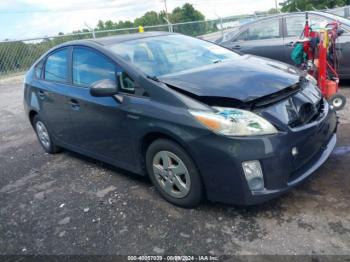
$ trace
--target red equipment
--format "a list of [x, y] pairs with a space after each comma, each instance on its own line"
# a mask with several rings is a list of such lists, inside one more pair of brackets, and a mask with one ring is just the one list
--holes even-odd
[[338, 93], [339, 76], [337, 72], [338, 66], [338, 62], [336, 46], [336, 41], [342, 32], [339, 28], [340, 24], [336, 21], [328, 24], [323, 28], [321, 28], [317, 31], [312, 29], [309, 24], [308, 12], [306, 15], [306, 22], [304, 30], [304, 37], [310, 40], [306, 41], [303, 41], [304, 51], [306, 54], [309, 61], [313, 66], [308, 69], [308, 73], [314, 76], [322, 93], [333, 107], [337, 110], [341, 109], [345, 106], [346, 100], [345, 96]]

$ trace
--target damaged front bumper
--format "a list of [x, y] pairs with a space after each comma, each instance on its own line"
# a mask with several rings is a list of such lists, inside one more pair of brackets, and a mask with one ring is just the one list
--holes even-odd
[[[321, 120], [310, 125], [306, 128], [290, 129], [286, 132], [281, 132], [275, 135], [256, 137], [227, 137], [219, 136], [214, 134], [191, 141], [192, 154], [200, 170], [206, 188], [207, 196], [209, 200], [238, 205], [252, 205], [267, 201], [287, 191], [293, 187], [299, 184], [312, 175], [327, 159], [335, 147], [336, 141], [337, 118], [335, 112], [327, 106], [327, 111], [325, 115]], [[264, 178], [264, 189], [259, 191], [251, 191], [248, 186], [242, 167], [242, 163], [246, 161], [253, 161], [258, 160], [261, 166]], [[292, 154], [293, 148], [297, 148], [298, 154]]]
[[302, 182], [313, 174], [328, 158], [332, 152], [336, 144], [337, 138], [334, 133], [327, 145], [323, 146], [319, 153], [309, 162], [299, 169], [290, 174], [287, 182], [285, 187], [280, 188], [276, 189], [265, 189], [261, 191], [257, 191], [253, 192], [251, 196], [246, 197], [246, 203], [251, 205], [263, 202], [274, 198], [288, 191]]

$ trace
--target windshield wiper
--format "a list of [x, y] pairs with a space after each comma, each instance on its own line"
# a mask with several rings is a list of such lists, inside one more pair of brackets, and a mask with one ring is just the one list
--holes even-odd
[[219, 59], [218, 60], [214, 60], [213, 63], [214, 64], [221, 63], [223, 61]]
[[158, 78], [155, 76], [151, 76], [147, 75], [147, 78], [157, 82], [160, 82]]

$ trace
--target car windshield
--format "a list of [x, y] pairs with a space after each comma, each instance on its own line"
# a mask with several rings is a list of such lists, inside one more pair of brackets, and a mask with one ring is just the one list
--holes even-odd
[[111, 45], [108, 47], [125, 60], [132, 63], [146, 74], [153, 77], [175, 73], [200, 67], [237, 58], [240, 55], [227, 49], [211, 43], [194, 38], [182, 35], [165, 35], [167, 36], [148, 37], [135, 40], [127, 41]]

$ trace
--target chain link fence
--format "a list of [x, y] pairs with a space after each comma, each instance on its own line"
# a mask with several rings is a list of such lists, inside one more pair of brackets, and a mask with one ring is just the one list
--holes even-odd
[[[87, 32], [46, 37], [11, 41], [0, 41], [0, 78], [10, 76], [8, 75], [22, 74], [44, 53], [51, 48], [59, 44], [74, 40], [105, 37], [123, 34], [137, 33], [139, 29], [137, 26], [133, 28]], [[176, 32], [213, 41], [222, 37], [225, 32], [238, 27], [245, 23], [249, 22], [258, 18], [268, 16], [268, 14], [253, 14], [255, 15], [235, 16], [215, 19], [211, 20], [187, 22], [174, 24], [166, 24], [154, 26], [145, 26], [143, 31], [165, 31]], [[345, 7], [327, 11], [333, 12], [336, 14], [349, 17], [349, 7]]]
[[[49, 36], [42, 38], [37, 38], [17, 40], [0, 41], [0, 77], [6, 77], [9, 75], [23, 74], [41, 55], [54, 46], [70, 41], [82, 39], [97, 38], [105, 37], [123, 34], [138, 33], [139, 27], [132, 28], [87, 32], [54, 36]], [[217, 26], [220, 20], [211, 20], [207, 21], [199, 21], [174, 24], [168, 24], [153, 26], [144, 26], [144, 32], [153, 31], [168, 31], [177, 32], [189, 35], [196, 36], [214, 32], [220, 30], [220, 26]]]

